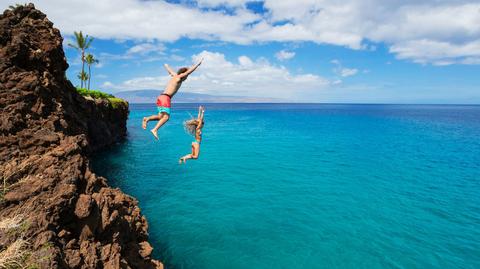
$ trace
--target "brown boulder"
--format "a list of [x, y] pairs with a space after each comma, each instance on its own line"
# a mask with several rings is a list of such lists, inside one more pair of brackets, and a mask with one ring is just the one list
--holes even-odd
[[149, 258], [152, 253], [153, 249], [150, 244], [146, 241], [139, 243], [140, 247], [140, 249], [139, 254], [144, 258]]
[[93, 201], [90, 195], [86, 194], [80, 194], [80, 196], [77, 201], [75, 209], [75, 215], [80, 219], [86, 218], [86, 217], [90, 215], [91, 210]]

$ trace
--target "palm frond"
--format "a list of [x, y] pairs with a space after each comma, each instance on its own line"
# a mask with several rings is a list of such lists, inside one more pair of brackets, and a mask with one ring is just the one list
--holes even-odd
[[73, 44], [69, 43], [67, 45], [78, 50], [81, 49], [79, 47]]
[[87, 34], [85, 40], [86, 40], [85, 45], [84, 49], [85, 47], [85, 49], [89, 48], [92, 42], [93, 42], [93, 38], [88, 36]]
[[96, 63], [100, 62], [92, 55], [93, 54], [88, 53], [85, 58], [86, 63], [90, 65]]
[[18, 4], [18, 3], [14, 5], [10, 5], [9, 8], [9, 9], [13, 11], [20, 7], [25, 6], [28, 4], [21, 5], [23, 4]]
[[82, 31], [76, 32], [75, 30], [74, 33], [77, 44], [77, 47], [80, 49], [85, 49], [85, 37], [83, 35]]
[[77, 78], [81, 80], [82, 81], [87, 81], [88, 79], [88, 74], [85, 72], [80, 72], [77, 76]]

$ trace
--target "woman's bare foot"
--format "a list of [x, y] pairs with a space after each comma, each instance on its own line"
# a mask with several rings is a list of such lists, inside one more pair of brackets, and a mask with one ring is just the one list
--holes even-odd
[[147, 126], [147, 119], [145, 116], [142, 121], [142, 128], [145, 130]]
[[159, 139], [157, 133], [157, 131], [153, 129], [152, 128], [151, 132], [157, 141]]
[[181, 163], [184, 162], [183, 158], [180, 158], [179, 160], [179, 164], [183, 164]]

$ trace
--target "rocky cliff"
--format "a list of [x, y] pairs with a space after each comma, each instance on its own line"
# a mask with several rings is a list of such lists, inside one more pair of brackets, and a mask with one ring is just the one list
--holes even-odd
[[[147, 221], [141, 214], [136, 200], [117, 189], [109, 188], [106, 180], [92, 172], [88, 156], [94, 152], [119, 141], [125, 136], [128, 105], [113, 108], [108, 101], [88, 100], [78, 94], [70, 82], [66, 79], [65, 72], [68, 67], [62, 46], [62, 37], [45, 15], [31, 4], [6, 11], [0, 16], [0, 176], [2, 185], [0, 189], [0, 267], [15, 263], [30, 268], [162, 268], [162, 264], [150, 257], [152, 249], [148, 242]], [[18, 268], [13, 265], [7, 268]]]

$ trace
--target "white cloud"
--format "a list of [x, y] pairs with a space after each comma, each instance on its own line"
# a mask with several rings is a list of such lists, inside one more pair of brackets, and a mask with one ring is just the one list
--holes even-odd
[[[256, 14], [245, 7], [247, 0], [197, 0], [198, 7], [208, 7], [203, 10], [185, 3], [175, 4], [162, 1], [120, 0], [70, 0], [33, 0], [66, 35], [80, 29], [96, 37], [102, 38], [174, 41], [184, 37], [197, 39], [222, 41], [246, 44], [253, 42], [286, 41], [308, 41], [343, 46], [354, 49], [375, 49], [375, 43], [385, 43], [398, 58], [422, 63], [445, 64], [478, 64], [480, 56], [480, 2], [476, 0], [460, 0], [456, 1], [436, 0], [413, 1], [355, 0], [338, 1], [334, 0], [264, 0], [264, 7], [268, 11], [264, 14]], [[222, 5], [229, 6], [234, 12], [227, 12], [214, 8]], [[14, 4], [14, 0], [8, 0], [9, 4]]]
[[237, 7], [241, 7], [242, 6], [248, 2], [252, 1], [250, 0], [196, 0], [197, 4], [202, 7], [216, 7], [221, 5]]
[[[254, 97], [293, 98], [292, 100], [298, 100], [299, 96], [306, 96], [305, 94], [311, 91], [318, 91], [330, 84], [328, 80], [319, 76], [311, 74], [292, 74], [289, 70], [282, 66], [276, 66], [261, 58], [253, 60], [246, 56], [240, 56], [235, 63], [226, 59], [224, 54], [215, 52], [205, 51], [191, 57], [194, 62], [204, 57], [204, 61], [197, 71], [183, 84], [182, 90], [192, 92], [225, 95], [248, 96]], [[169, 77], [166, 75], [155, 77], [140, 77], [127, 80], [119, 84], [104, 84], [103, 86], [110, 89], [115, 90], [152, 89], [163, 89], [168, 81]]]
[[68, 45], [70, 44], [75, 45], [73, 44], [77, 44], [76, 43], [73, 38], [66, 36], [68, 37], [64, 37], [62, 45], [64, 48], [68, 48], [75, 49], [73, 48], [72, 48]]
[[[480, 40], [471, 42], [466, 44], [453, 44], [446, 42], [440, 42], [425, 39], [421, 40], [417, 40], [406, 42], [404, 42], [391, 46], [390, 51], [396, 54], [398, 59], [414, 59], [415, 62], [424, 64], [431, 63], [438, 65], [444, 65], [459, 62], [465, 64], [477, 64], [480, 60]], [[480, 17], [480, 10], [479, 15]]]
[[163, 44], [159, 43], [160, 44], [146, 43], [141, 43], [143, 44], [138, 44], [128, 49], [126, 53], [127, 55], [131, 55], [136, 54], [145, 55], [151, 53], [155, 53], [163, 55], [166, 48]]
[[228, 15], [221, 11], [204, 11], [178, 4], [174, 4], [161, 1], [115, 0], [73, 0], [68, 2], [61, 0], [35, 0], [36, 6], [48, 14], [49, 19], [65, 34], [70, 34], [80, 29], [87, 33], [99, 38], [130, 39], [156, 39], [164, 41], [174, 41], [182, 37], [197, 38], [211, 40], [219, 40], [234, 41], [237, 33], [242, 31], [245, 24], [257, 20], [259, 16], [242, 9], [237, 11], [234, 15]]
[[275, 54], [275, 56], [276, 58], [281, 61], [292, 59], [295, 55], [296, 53], [294, 52], [283, 50], [280, 51]]
[[169, 57], [170, 60], [180, 62], [185, 60], [185, 58], [179, 55], [173, 54], [172, 53]]
[[339, 60], [338, 59], [335, 59], [331, 60], [331, 63], [336, 65], [340, 65], [341, 64]]
[[253, 61], [248, 57], [246, 56], [240, 56], [238, 59], [238, 61], [241, 67], [250, 68], [252, 68], [254, 65]]
[[103, 83], [102, 86], [104, 88], [113, 88], [115, 85], [109, 81], [107, 81]]
[[357, 74], [358, 70], [359, 69], [343, 68], [340, 71], [340, 75], [343, 77], [353, 76], [353, 75]]
[[342, 83], [342, 80], [336, 79], [338, 80], [334, 80], [332, 83], [333, 85], [337, 85]]
[[335, 65], [334, 70], [333, 68], [334, 73], [342, 77], [347, 77], [352, 76], [357, 74], [359, 70], [355, 68], [347, 68], [343, 67], [341, 63], [338, 59], [335, 59], [330, 62]]
[[97, 66], [99, 68], [112, 61], [125, 60], [132, 60], [137, 63], [142, 62], [149, 62], [169, 59], [175, 61], [180, 61], [184, 59], [183, 57], [177, 55], [173, 55], [167, 56], [166, 50], [167, 49], [164, 44], [156, 42], [147, 42], [143, 43], [137, 44], [129, 48], [123, 53], [115, 54], [106, 52], [102, 52], [97, 56], [99, 60], [99, 64]]

